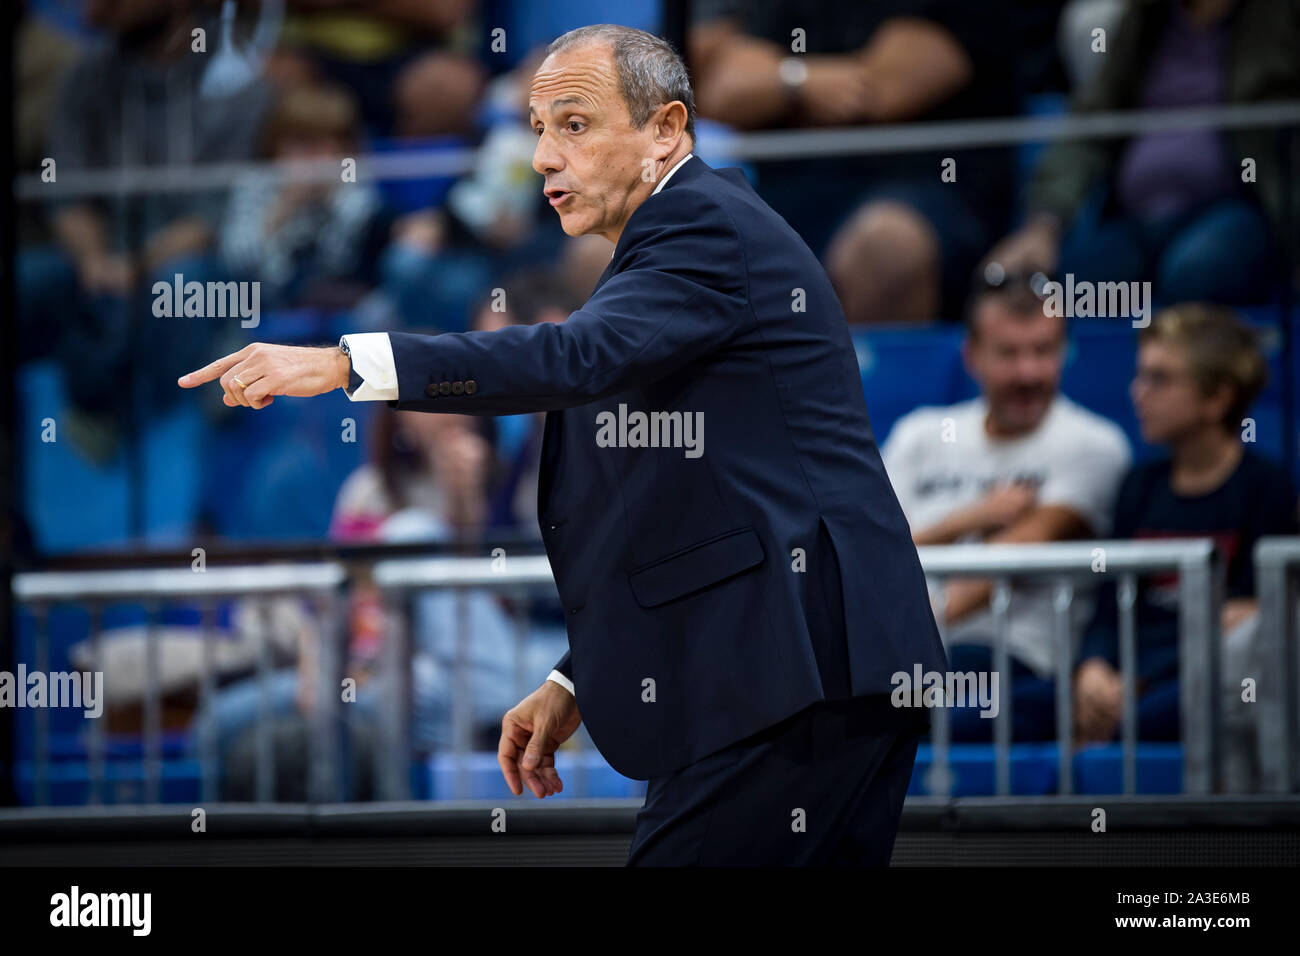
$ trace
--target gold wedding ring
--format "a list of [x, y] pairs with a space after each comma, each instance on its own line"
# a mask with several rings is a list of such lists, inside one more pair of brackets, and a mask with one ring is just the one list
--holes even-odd
[[242, 388], [248, 387], [237, 377], [239, 376], [235, 376], [231, 379], [236, 383]]

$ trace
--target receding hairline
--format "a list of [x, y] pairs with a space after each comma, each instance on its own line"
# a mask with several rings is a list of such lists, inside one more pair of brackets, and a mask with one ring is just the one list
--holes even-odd
[[590, 50], [603, 50], [606, 54], [606, 65], [613, 79], [618, 80], [617, 64], [615, 60], [615, 45], [613, 41], [599, 38], [590, 38], [577, 41], [570, 45], [558, 48], [546, 54], [534, 74], [534, 79], [541, 73], [547, 62], [555, 57], [580, 53]]
[[687, 115], [686, 133], [694, 141], [696, 110], [694, 92], [684, 60], [668, 41], [653, 33], [623, 25], [605, 23], [576, 28], [559, 36], [548, 45], [544, 61], [559, 53], [582, 53], [594, 49], [607, 51], [608, 63], [612, 66], [615, 80], [633, 126], [641, 129], [658, 108], [678, 102], [685, 106]]
[[[580, 52], [587, 49], [603, 47], [607, 51], [609, 72], [616, 93], [623, 99], [622, 85], [614, 58], [614, 45], [611, 41], [594, 38], [580, 41], [572, 46], [563, 47], [547, 54], [534, 74], [534, 83], [548, 60], [558, 55]], [[567, 94], [550, 100], [548, 105], [552, 107], [569, 104], [593, 107], [597, 105], [581, 95]], [[530, 116], [538, 112], [534, 106], [530, 88], [528, 108]]]
[[[542, 62], [555, 56], [563, 54], [570, 54], [592, 49], [604, 49], [607, 53], [612, 66], [615, 53], [616, 40], [613, 36], [592, 35], [569, 41], [563, 45], [549, 50]], [[561, 38], [553, 42], [559, 42]]]

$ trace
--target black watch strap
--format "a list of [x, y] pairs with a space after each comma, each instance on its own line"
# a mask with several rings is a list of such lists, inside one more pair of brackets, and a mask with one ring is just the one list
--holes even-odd
[[359, 386], [364, 382], [364, 379], [358, 374], [352, 361], [352, 355], [345, 338], [341, 338], [338, 346], [344, 354], [348, 356], [350, 364], [349, 375], [349, 383], [346, 390], [348, 394], [354, 393]]

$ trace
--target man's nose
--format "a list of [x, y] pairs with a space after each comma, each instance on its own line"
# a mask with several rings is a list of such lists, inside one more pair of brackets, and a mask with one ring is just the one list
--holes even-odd
[[1026, 381], [1031, 381], [1036, 384], [1049, 380], [1053, 377], [1056, 371], [1056, 360], [1031, 352], [1020, 354], [1016, 367], [1017, 376]]
[[1020, 354], [1013, 359], [1010, 365], [1010, 375], [1018, 385], [1035, 384], [1039, 376], [1039, 368], [1032, 356]]
[[563, 160], [558, 151], [553, 140], [545, 131], [539, 138], [534, 153], [532, 164], [535, 171], [544, 176], [557, 171], [563, 168]]

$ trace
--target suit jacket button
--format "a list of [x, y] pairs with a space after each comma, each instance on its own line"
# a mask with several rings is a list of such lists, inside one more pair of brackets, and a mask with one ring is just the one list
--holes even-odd
[[463, 394], [465, 390], [465, 384], [461, 381], [454, 381], [451, 386], [452, 395], [459, 395]]
[[443, 381], [438, 386], [439, 393], [444, 396], [451, 394], [452, 389], [450, 381]]
[[436, 397], [439, 393], [437, 384], [431, 384], [426, 387], [425, 392], [426, 395], [431, 398]]
[[464, 381], [465, 393], [469, 395], [473, 395], [477, 391], [478, 387], [476, 380], [469, 379]]

